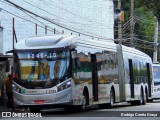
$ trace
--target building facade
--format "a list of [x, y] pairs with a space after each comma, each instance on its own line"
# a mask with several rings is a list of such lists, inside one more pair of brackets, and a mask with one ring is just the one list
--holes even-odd
[[3, 28], [0, 24], [0, 54], [3, 54]]
[[[110, 39], [114, 39], [114, 9], [113, 0], [44, 0], [23, 0], [25, 1], [17, 0], [9, 0], [12, 2], [44, 18], [51, 21], [52, 22], [48, 22], [38, 17], [20, 10], [4, 1], [0, 1], [0, 8], [2, 8], [0, 15], [1, 24], [3, 27], [3, 47], [0, 47], [1, 48], [3, 48], [3, 53], [4, 55], [6, 51], [8, 51], [12, 49], [12, 19], [14, 16], [15, 22], [15, 29], [16, 33], [17, 41], [19, 41], [25, 38], [26, 38], [37, 35], [53, 35], [54, 33], [54, 28], [56, 29], [56, 33], [59, 34], [63, 33], [66, 34], [72, 34], [77, 36], [86, 37], [83, 33], [86, 34], [92, 38], [96, 37], [101, 38]], [[46, 28], [48, 28], [47, 33], [45, 30], [45, 26], [49, 26]], [[37, 23], [38, 26], [36, 30], [36, 25], [35, 25]], [[78, 33], [82, 33], [81, 35]], [[75, 31], [77, 32], [72, 32]]]

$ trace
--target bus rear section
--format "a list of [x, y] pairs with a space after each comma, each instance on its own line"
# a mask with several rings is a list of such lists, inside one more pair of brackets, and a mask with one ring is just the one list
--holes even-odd
[[160, 99], [160, 64], [153, 64], [153, 74], [154, 88], [154, 92], [153, 99]]

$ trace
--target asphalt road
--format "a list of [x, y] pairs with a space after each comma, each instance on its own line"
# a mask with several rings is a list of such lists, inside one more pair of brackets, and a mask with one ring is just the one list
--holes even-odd
[[[27, 111], [28, 110], [22, 112], [21, 115], [19, 114], [21, 117], [16, 117], [17, 113], [15, 114], [12, 113], [12, 118], [8, 117], [4, 117], [1, 119], [7, 120], [11, 120], [9, 119], [16, 120], [18, 119], [23, 120], [62, 120], [101, 120], [122, 120], [120, 119], [127, 120], [131, 120], [129, 119], [136, 120], [160, 120], [160, 101], [155, 101], [152, 103], [147, 103], [146, 105], [138, 106], [132, 106], [128, 104], [124, 103], [117, 105], [112, 109], [108, 109], [94, 108], [89, 109], [84, 112], [66, 112], [65, 110], [61, 109], [43, 110], [42, 110], [40, 114], [34, 114], [38, 116], [38, 117], [33, 117], [34, 115], [32, 115]], [[28, 117], [24, 117], [25, 115], [28, 116], [29, 113], [30, 115], [29, 119]], [[22, 114], [24, 115], [22, 118]]]

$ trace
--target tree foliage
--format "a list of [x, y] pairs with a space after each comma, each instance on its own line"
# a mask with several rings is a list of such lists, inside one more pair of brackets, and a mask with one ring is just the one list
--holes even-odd
[[160, 19], [160, 0], [139, 0], [143, 2], [140, 3], [144, 2], [145, 7], [146, 7], [151, 10], [152, 10], [154, 14], [158, 19], [159, 21]]
[[[150, 55], [152, 58], [153, 48], [153, 44], [150, 44], [150, 47], [147, 43], [145, 46], [145, 42], [142, 42], [144, 41], [151, 42], [155, 41], [154, 40], [155, 24], [156, 22], [155, 17], [157, 17], [160, 22], [160, 0], [134, 0], [135, 12], [134, 10], [135, 14], [134, 19], [135, 19], [134, 30], [134, 37], [142, 41], [140, 41], [139, 40], [137, 44], [135, 39], [135, 47]], [[124, 25], [128, 20], [129, 22], [130, 16], [130, 12], [131, 0], [122, 0], [122, 8], [125, 12], [125, 20]], [[128, 30], [124, 30], [125, 34], [130, 34], [129, 29], [128, 27]], [[160, 31], [159, 34], [160, 36]]]

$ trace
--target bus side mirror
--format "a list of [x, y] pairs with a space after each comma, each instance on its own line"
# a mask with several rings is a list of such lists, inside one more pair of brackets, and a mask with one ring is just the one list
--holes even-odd
[[6, 72], [9, 72], [10, 70], [10, 64], [8, 59], [6, 62]]
[[78, 69], [79, 68], [81, 67], [80, 60], [77, 56], [75, 59], [75, 65]]

